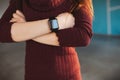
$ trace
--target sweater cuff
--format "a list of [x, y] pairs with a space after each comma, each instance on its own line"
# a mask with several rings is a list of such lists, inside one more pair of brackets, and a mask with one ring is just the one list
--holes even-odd
[[78, 42], [81, 41], [76, 38], [79, 37], [79, 34], [73, 32], [75, 32], [75, 29], [69, 28], [71, 29], [66, 29], [58, 31], [56, 34], [58, 38], [59, 44], [60, 46], [64, 47], [68, 46], [66, 47], [70, 47], [73, 46], [71, 47], [75, 46], [74, 47], [78, 46]]

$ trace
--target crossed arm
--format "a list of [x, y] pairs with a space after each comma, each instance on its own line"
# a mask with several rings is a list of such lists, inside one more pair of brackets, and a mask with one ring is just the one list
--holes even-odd
[[[60, 24], [60, 29], [63, 29], [61, 30], [60, 30], [56, 33], [51, 33], [51, 32], [48, 25], [47, 26], [48, 19], [41, 20], [29, 22], [15, 22], [13, 18], [11, 17], [15, 18], [11, 15], [17, 10], [16, 5], [16, 3], [15, 2], [11, 2], [11, 3], [8, 7], [0, 20], [0, 42], [4, 43], [15, 42], [15, 41], [18, 42], [22, 41], [31, 40], [31, 39], [37, 42], [38, 42], [50, 45], [63, 46], [75, 46], [73, 47], [80, 46], [87, 46], [90, 42], [92, 35], [92, 19], [88, 14], [88, 13], [85, 8], [86, 7], [82, 7], [74, 12], [75, 22], [74, 21], [74, 20], [73, 16], [68, 16], [68, 13], [62, 14], [61, 14], [57, 16], [59, 24]], [[13, 21], [13, 23], [11, 23], [9, 22], [12, 18]], [[65, 22], [66, 20], [67, 22], [67, 24], [65, 24]], [[72, 22], [68, 21], [71, 20], [74, 22]], [[66, 19], [67, 17], [67, 20]], [[74, 24], [75, 23], [75, 26]], [[67, 28], [69, 29], [66, 29]]]
[[[40, 20], [31, 22], [27, 22], [25, 19], [25, 17], [23, 13], [18, 10], [17, 9], [16, 13], [13, 13], [13, 18], [9, 21], [15, 24], [12, 25], [12, 27], [11, 32], [13, 40], [17, 42], [23, 41], [31, 39], [39, 43], [41, 43], [49, 45], [59, 46], [58, 36], [57, 38], [56, 33], [52, 32], [51, 31], [48, 24], [48, 19]], [[74, 26], [74, 20], [73, 16], [70, 15], [72, 14], [67, 13], [63, 13], [58, 16], [57, 17], [60, 27], [60, 29], [62, 29], [72, 27]], [[67, 22], [69, 17], [69, 22], [64, 23], [65, 21], [64, 22], [64, 20], [66, 16]], [[70, 22], [73, 24], [68, 23]], [[70, 19], [71, 17], [71, 21]], [[43, 26], [45, 27], [42, 27]]]

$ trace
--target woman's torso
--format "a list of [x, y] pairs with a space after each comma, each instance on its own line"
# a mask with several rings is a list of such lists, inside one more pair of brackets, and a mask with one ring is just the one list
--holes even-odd
[[[30, 40], [28, 41], [26, 41], [26, 57], [25, 64], [26, 62], [25, 69], [25, 76], [26, 80], [61, 80], [67, 80], [71, 77], [72, 78], [68, 80], [77, 80], [77, 77], [79, 80], [79, 73], [80, 75], [79, 68], [80, 70], [79, 62], [76, 51], [75, 50], [73, 47], [59, 47], [51, 46], [35, 42], [36, 41]], [[29, 2], [28, 4], [23, 0], [23, 12], [26, 17], [27, 22], [28, 21], [32, 21], [39, 20], [51, 17], [56, 17], [58, 14], [69, 11], [70, 8], [72, 4], [69, 0], [66, 0], [64, 1], [56, 7], [52, 6], [50, 0], [29, 0]]]

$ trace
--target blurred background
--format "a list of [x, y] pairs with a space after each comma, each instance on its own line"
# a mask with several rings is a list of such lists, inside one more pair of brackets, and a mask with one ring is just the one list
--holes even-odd
[[[77, 47], [76, 49], [78, 53], [79, 59], [81, 64], [81, 68], [82, 72], [83, 80], [120, 80], [120, 0], [93, 0], [95, 15], [93, 23], [93, 31], [94, 33], [91, 44], [89, 46], [85, 47]], [[12, 44], [6, 43], [0, 43], [0, 80], [24, 80], [24, 70], [25, 44], [26, 43], [23, 42], [19, 43], [10, 43]], [[7, 7], [9, 2], [9, 0], [0, 0], [0, 18]]]

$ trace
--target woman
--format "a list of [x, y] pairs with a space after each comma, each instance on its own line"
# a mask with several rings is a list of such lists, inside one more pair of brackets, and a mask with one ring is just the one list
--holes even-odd
[[[0, 21], [0, 41], [3, 42], [17, 42], [26, 41], [26, 49], [25, 70], [25, 80], [82, 80], [80, 69], [80, 66], [78, 57], [74, 47], [80, 46], [79, 47], [87, 46], [89, 43], [91, 39], [92, 33], [92, 28], [91, 30], [92, 24], [92, 18], [93, 14], [92, 1], [90, 0], [80, 0], [80, 2], [79, 6], [75, 11], [74, 9], [73, 15], [69, 13], [68, 13], [73, 5], [74, 5], [74, 0], [23, 0], [22, 3], [22, 13], [17, 7], [17, 0], [11, 0], [10, 4]], [[53, 26], [55, 25], [49, 25], [48, 22], [51, 21], [50, 17], [54, 17], [55, 22], [56, 20], [56, 25], [60, 27], [55, 31], [54, 32]]]

